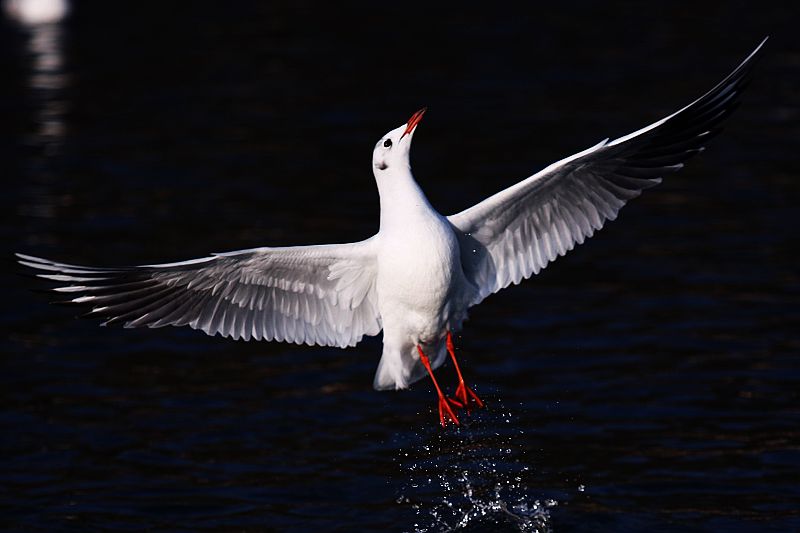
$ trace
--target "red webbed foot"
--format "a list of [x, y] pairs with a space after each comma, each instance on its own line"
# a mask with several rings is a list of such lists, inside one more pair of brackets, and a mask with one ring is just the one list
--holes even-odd
[[448, 421], [454, 423], [457, 427], [460, 423], [455, 413], [450, 405], [452, 401], [454, 405], [458, 406], [458, 402], [446, 399], [433, 373], [430, 363], [429, 358], [425, 355], [420, 346], [417, 346], [417, 348], [420, 360], [428, 372], [434, 385], [438, 398], [438, 406], [440, 423], [444, 428]]
[[461, 379], [455, 393], [455, 402], [466, 408], [469, 412], [471, 406], [474, 406], [478, 408], [484, 408], [484, 403], [471, 388], [467, 387], [464, 381]]
[[442, 427], [446, 427], [447, 423], [450, 422], [457, 426], [461, 424], [460, 423], [455, 413], [450, 405], [451, 400], [444, 397], [445, 396], [440, 396], [439, 399], [438, 404], [440, 423]]
[[458, 363], [456, 357], [451, 332], [447, 332], [446, 344], [447, 350], [451, 358], [458, 376], [459, 384], [455, 393], [455, 398], [449, 400], [455, 405], [461, 407], [466, 408], [468, 412], [473, 405], [479, 408], [484, 407], [484, 403], [471, 388], [467, 387], [464, 380]]

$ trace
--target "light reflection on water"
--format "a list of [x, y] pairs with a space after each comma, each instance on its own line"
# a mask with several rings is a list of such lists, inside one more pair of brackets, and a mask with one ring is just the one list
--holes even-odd
[[62, 21], [69, 11], [69, 4], [67, 0], [5, 0], [3, 7], [8, 17], [23, 25], [33, 27], [40, 27], [44, 25], [57, 23]]
[[[55, 218], [59, 206], [70, 199], [58, 196], [52, 185], [60, 180], [53, 160], [62, 150], [67, 130], [65, 117], [70, 107], [66, 92], [70, 84], [70, 77], [66, 67], [64, 53], [64, 31], [62, 24], [69, 11], [69, 3], [65, 0], [7, 0], [2, 4], [6, 16], [18, 24], [25, 39], [24, 49], [27, 67], [26, 92], [32, 114], [33, 130], [25, 133], [24, 142], [32, 151], [25, 166], [26, 174], [14, 177], [23, 183], [21, 201], [17, 207], [19, 215], [40, 218]], [[29, 237], [29, 243], [33, 245], [47, 237]]]
[[69, 3], [65, 0], [6, 0], [2, 6], [7, 16], [18, 23], [27, 33], [26, 51], [29, 58], [28, 86], [30, 94], [30, 100], [36, 104], [35, 119], [37, 126], [33, 143], [43, 147], [45, 155], [52, 155], [61, 142], [65, 132], [64, 116], [68, 108], [62, 91], [69, 85], [69, 77], [64, 69], [63, 40], [63, 30], [60, 24], [69, 12]]
[[535, 476], [531, 466], [522, 461], [517, 443], [526, 440], [525, 432], [518, 428], [514, 415], [495, 400], [494, 405], [462, 417], [462, 426], [444, 431], [433, 429], [420, 436], [421, 440], [400, 449], [397, 455], [398, 469], [404, 477], [397, 500], [398, 504], [411, 506], [418, 518], [413, 525], [413, 533], [495, 530], [544, 533], [551, 531], [550, 509], [558, 505], [557, 500], [537, 494], [536, 488], [528, 485]]
[[45, 24], [31, 27], [28, 45], [28, 51], [31, 57], [31, 71], [29, 81], [29, 86], [32, 92], [32, 99], [37, 103], [36, 118], [37, 126], [36, 139], [45, 149], [48, 155], [55, 152], [65, 133], [64, 115], [68, 109], [68, 105], [61, 92], [69, 85], [69, 77], [64, 71], [62, 48], [63, 44], [62, 28], [56, 24]]

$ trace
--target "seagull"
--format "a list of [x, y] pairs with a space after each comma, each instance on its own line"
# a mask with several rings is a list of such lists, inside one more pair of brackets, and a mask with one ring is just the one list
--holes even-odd
[[[766, 38], [737, 68], [706, 94], [676, 112], [628, 135], [599, 143], [555, 163], [457, 214], [444, 217], [432, 206], [412, 174], [409, 156], [414, 134], [426, 111], [421, 108], [404, 124], [386, 133], [373, 147], [372, 167], [380, 198], [380, 227], [376, 235], [356, 243], [284, 247], [264, 247], [228, 252], [180, 262], [127, 267], [103, 268], [68, 264], [16, 253], [19, 263], [36, 271], [38, 277], [60, 284], [52, 290], [89, 310], [84, 316], [103, 320], [103, 325], [121, 323], [125, 328], [183, 326], [234, 339], [278, 341], [345, 348], [383, 331], [383, 349], [373, 383], [376, 390], [404, 389], [428, 375], [437, 395], [440, 425], [459, 424], [456, 410], [484, 407], [484, 403], [466, 383], [455, 354], [452, 333], [460, 330], [469, 309], [497, 291], [528, 278], [594, 234], [630, 200], [659, 183], [663, 176], [677, 171], [711, 139], [735, 107]], [[447, 398], [434, 373], [449, 356], [458, 377], [454, 395]]]

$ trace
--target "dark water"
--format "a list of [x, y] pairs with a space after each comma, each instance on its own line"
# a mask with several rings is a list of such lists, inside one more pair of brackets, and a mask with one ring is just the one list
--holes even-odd
[[[122, 330], [74, 320], [72, 311], [49, 306], [10, 260], [3, 264], [0, 373], [0, 519], [5, 530], [360, 531], [800, 531], [800, 281], [797, 262], [800, 114], [800, 50], [796, 36], [797, 9], [735, 3], [682, 5], [594, 2], [523, 12], [488, 5], [444, 10], [397, 1], [353, 5], [259, 2], [162, 4], [78, 1], [62, 23], [26, 28], [7, 17], [0, 24], [0, 157], [3, 254], [22, 251], [78, 262], [106, 264], [163, 262], [245, 247], [357, 240], [376, 232], [378, 207], [368, 159], [374, 141], [424, 104], [430, 109], [415, 139], [413, 158], [418, 179], [440, 211], [454, 212], [554, 161], [612, 135], [624, 134], [682, 106], [721, 78], [767, 33], [773, 37], [742, 106], [710, 149], [681, 172], [622, 211], [617, 222], [528, 282], [494, 296], [474, 310], [459, 343], [468, 376], [490, 406], [457, 431], [436, 426], [429, 382], [400, 393], [378, 393], [370, 389], [381, 343], [373, 338], [350, 350], [229, 341], [182, 329]], [[449, 366], [439, 373], [447, 384], [454, 378]]]

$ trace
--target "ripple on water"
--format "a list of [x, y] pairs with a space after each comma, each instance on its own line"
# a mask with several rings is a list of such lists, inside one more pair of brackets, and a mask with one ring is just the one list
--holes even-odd
[[492, 407], [461, 417], [462, 427], [442, 430], [437, 426], [423, 429], [416, 434], [417, 440], [400, 447], [396, 458], [403, 481], [396, 502], [413, 508], [417, 518], [411, 531], [418, 533], [457, 531], [495, 531], [550, 532], [550, 509], [559, 504], [556, 500], [533, 496], [534, 491], [523, 480], [531, 478], [530, 466], [523, 464], [519, 458], [519, 442], [526, 437], [517, 427], [510, 412], [494, 401]]

